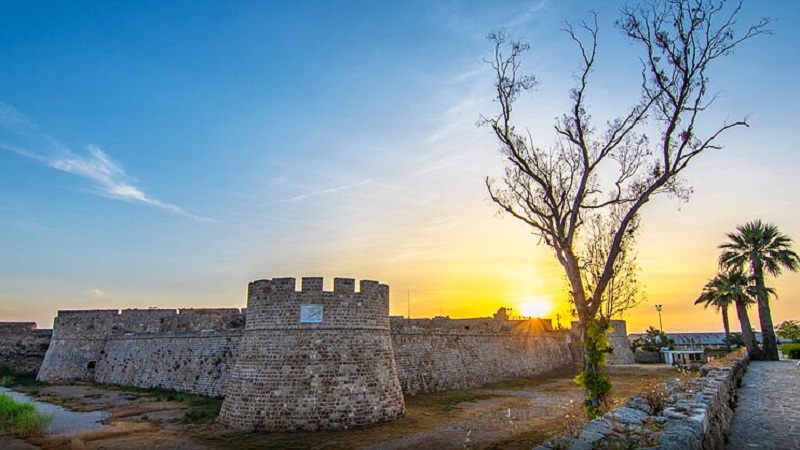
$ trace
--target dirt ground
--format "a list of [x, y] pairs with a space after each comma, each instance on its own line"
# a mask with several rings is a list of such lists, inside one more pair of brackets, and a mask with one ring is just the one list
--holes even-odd
[[[174, 399], [140, 390], [132, 391], [112, 387], [80, 384], [26, 387], [24, 391], [43, 400], [81, 411], [107, 411], [111, 415], [106, 429], [63, 436], [31, 438], [26, 442], [44, 450], [59, 449], [82, 450], [174, 449], [183, 450], [250, 449], [361, 449], [368, 450], [417, 449], [474, 449], [479, 450], [502, 449], [530, 449], [556, 434], [575, 431], [586, 421], [582, 408], [582, 393], [572, 380], [575, 371], [565, 370], [528, 378], [521, 378], [493, 384], [475, 389], [406, 397], [407, 415], [402, 419], [366, 429], [315, 433], [232, 433], [212, 422], [195, 424], [190, 418], [196, 401], [179, 397]], [[610, 371], [614, 386], [612, 403], [619, 404], [632, 395], [668, 378], [679, 376], [674, 368], [659, 365], [643, 366], [613, 366]]]

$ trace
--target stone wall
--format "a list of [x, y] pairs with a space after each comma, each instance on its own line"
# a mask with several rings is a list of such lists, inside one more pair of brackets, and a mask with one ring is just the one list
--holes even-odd
[[302, 291], [296, 291], [293, 277], [254, 281], [249, 287], [247, 319], [237, 358], [232, 368], [219, 418], [221, 423], [230, 428], [241, 430], [289, 431], [296, 430], [341, 429], [365, 426], [402, 417], [405, 412], [405, 405], [397, 374], [390, 335], [388, 286], [367, 280], [360, 281], [360, 292], [355, 292], [354, 279], [334, 279], [334, 292], [322, 291], [322, 278], [303, 278]]
[[52, 339], [37, 377], [41, 381], [70, 381], [74, 380], [93, 381], [95, 368], [98, 360], [103, 357], [106, 342], [112, 335], [113, 319], [118, 314], [118, 310], [90, 310], [88, 311], [60, 311], [55, 319]]
[[34, 322], [0, 322], [0, 365], [4, 365], [18, 373], [34, 374], [38, 372], [51, 339], [52, 330], [46, 329], [38, 330]]
[[515, 377], [530, 376], [568, 365], [573, 363], [565, 332], [549, 332], [537, 321], [511, 321], [488, 319], [449, 319], [443, 318], [411, 320], [392, 318], [392, 342], [399, 380], [405, 394], [411, 395], [474, 387]]
[[668, 382], [667, 389], [670, 394], [663, 405], [654, 405], [641, 395], [630, 399], [624, 407], [618, 408], [584, 426], [577, 438], [560, 437], [549, 440], [535, 450], [586, 450], [598, 448], [646, 448], [656, 450], [692, 450], [723, 449], [733, 416], [737, 388], [749, 362], [748, 354], [742, 349], [723, 360], [715, 362], [714, 366], [704, 366], [701, 370], [701, 376], [682, 386], [678, 381]]
[[[553, 330], [549, 320], [509, 320], [508, 316], [468, 319], [407, 319], [389, 316], [388, 286], [364, 279], [357, 293], [354, 279], [336, 278], [332, 292], [323, 291], [322, 278], [303, 278], [301, 291], [296, 290], [294, 278], [279, 278], [249, 283], [247, 309], [173, 309], [60, 311], [55, 321], [55, 332], [38, 374], [41, 381], [83, 380], [122, 385], [163, 388], [225, 398], [220, 417], [224, 425], [241, 430], [307, 430], [358, 427], [400, 417], [404, 412], [403, 396], [468, 388], [516, 377], [529, 376], [576, 363], [580, 357], [576, 337], [569, 331]], [[627, 362], [624, 351], [630, 349], [614, 342], [621, 336], [627, 345], [624, 322], [615, 321], [611, 338], [618, 361]]]
[[654, 351], [635, 351], [633, 354], [635, 363], [644, 364], [654, 364], [661, 363], [661, 356], [660, 352]]
[[[156, 387], [211, 396], [222, 395], [240, 345], [244, 316], [237, 309], [140, 309], [122, 310], [60, 311], [56, 321], [57, 332], [39, 377], [43, 381], [83, 380], [142, 387]], [[390, 323], [390, 344], [394, 365], [403, 393], [411, 395], [472, 387], [519, 376], [529, 376], [574, 363], [568, 347], [569, 333], [552, 331], [549, 322], [541, 320], [501, 320], [489, 318], [453, 319], [442, 317], [423, 319], [388, 318], [385, 303], [374, 303], [381, 308], [356, 310], [357, 304], [337, 301], [342, 292], [307, 291], [306, 296], [318, 296], [322, 304], [329, 303], [324, 312], [327, 324], [336, 331], [315, 345], [319, 348], [335, 348], [343, 330], [384, 329]], [[247, 324], [254, 330], [270, 331], [258, 337], [251, 337], [249, 346], [277, 354], [281, 349], [298, 345], [293, 329], [281, 324], [297, 321], [298, 311], [290, 308], [278, 314], [266, 310], [266, 302], [254, 302]], [[336, 286], [347, 295], [355, 295], [354, 284], [339, 280]], [[365, 282], [361, 291], [386, 290], [374, 283]]]
[[64, 381], [79, 380], [144, 387], [157, 387], [212, 396], [220, 395], [222, 387], [227, 379], [228, 367], [237, 347], [244, 322], [244, 315], [237, 309], [148, 309], [69, 311], [58, 311], [52, 340], [38, 374], [40, 381]]
[[609, 341], [612, 351], [607, 357], [607, 363], [610, 365], [634, 364], [635, 362], [633, 353], [627, 335], [626, 325], [625, 321], [619, 320], [610, 320], [612, 330], [609, 334]]
[[94, 381], [102, 383], [149, 388], [161, 388], [213, 397], [220, 396], [223, 388], [228, 381], [229, 367], [234, 360], [241, 336], [241, 331], [210, 332], [168, 332], [152, 334], [128, 334], [107, 341], [104, 348], [105, 354], [97, 363]]

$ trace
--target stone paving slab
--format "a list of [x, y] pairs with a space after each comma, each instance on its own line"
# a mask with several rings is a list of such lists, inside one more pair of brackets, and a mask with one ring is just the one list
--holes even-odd
[[738, 393], [738, 400], [729, 436], [727, 450], [747, 450], [752, 449], [779, 450], [800, 449], [800, 368], [795, 361], [787, 361], [765, 362], [755, 361], [750, 363]]

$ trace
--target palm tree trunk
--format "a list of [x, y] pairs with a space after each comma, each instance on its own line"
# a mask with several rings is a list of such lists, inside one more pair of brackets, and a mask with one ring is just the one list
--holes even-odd
[[738, 319], [740, 323], [743, 340], [749, 355], [752, 360], [761, 360], [761, 351], [758, 346], [755, 339], [747, 312], [747, 309], [743, 299], [737, 299], [735, 303]]
[[732, 351], [731, 350], [730, 345], [730, 327], [729, 323], [728, 310], [727, 306], [721, 308], [721, 312], [723, 324], [725, 335], [725, 347], [728, 352]]
[[763, 269], [759, 263], [753, 266], [757, 292], [757, 296], [758, 310], [762, 336], [763, 359], [777, 361], [779, 358], [777, 345], [771, 313], [769, 305], [769, 295], [765, 287]]

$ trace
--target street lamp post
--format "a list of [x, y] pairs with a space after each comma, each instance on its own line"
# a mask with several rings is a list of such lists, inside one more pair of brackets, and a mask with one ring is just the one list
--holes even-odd
[[663, 327], [662, 318], [661, 314], [663, 305], [659, 304], [656, 304], [655, 307], [658, 313], [660, 330], [663, 334]]

